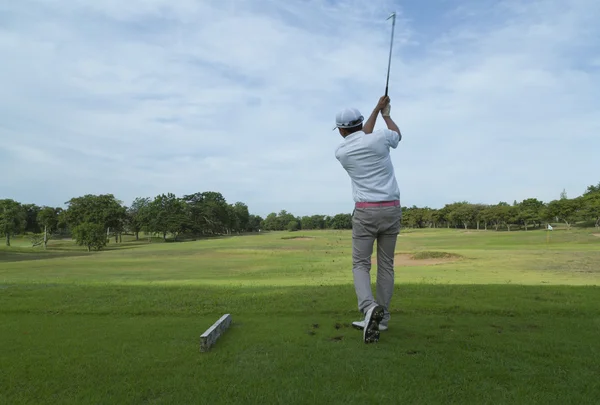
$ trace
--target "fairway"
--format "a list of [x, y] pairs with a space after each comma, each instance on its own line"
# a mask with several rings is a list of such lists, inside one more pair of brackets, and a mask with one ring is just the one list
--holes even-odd
[[[110, 243], [105, 251], [89, 252], [68, 240], [52, 240], [47, 251], [29, 248], [25, 240], [16, 239], [10, 248], [0, 248], [0, 404], [189, 404], [196, 403], [367, 404], [390, 403], [425, 404], [594, 404], [600, 397], [600, 240], [592, 230], [573, 230], [500, 232], [447, 229], [403, 230], [397, 244], [396, 285], [389, 331], [384, 331], [378, 344], [364, 345], [360, 333], [349, 325], [359, 318], [352, 282], [351, 231], [275, 232], [172, 243], [124, 237], [121, 244]], [[226, 312], [232, 315], [233, 323], [208, 354], [199, 352], [199, 336]], [[375, 281], [376, 264], [371, 271]]]

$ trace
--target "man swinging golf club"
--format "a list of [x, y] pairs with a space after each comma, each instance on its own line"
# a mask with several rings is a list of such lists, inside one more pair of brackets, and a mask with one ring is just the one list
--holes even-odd
[[[334, 152], [336, 157], [350, 177], [355, 205], [352, 221], [352, 242], [353, 276], [359, 311], [365, 316], [363, 321], [353, 322], [354, 327], [363, 328], [363, 341], [367, 343], [378, 342], [381, 330], [386, 330], [390, 319], [389, 309], [394, 287], [394, 256], [397, 237], [400, 231], [401, 219], [400, 193], [390, 155], [390, 147], [395, 149], [401, 139], [401, 132], [390, 116], [390, 98], [386, 95], [381, 97], [369, 118], [363, 125], [364, 118], [356, 108], [346, 108], [337, 114], [336, 125], [343, 140]], [[374, 241], [377, 240], [377, 270], [376, 301], [372, 294], [370, 272]], [[374, 126], [380, 112], [388, 128], [374, 131]]]

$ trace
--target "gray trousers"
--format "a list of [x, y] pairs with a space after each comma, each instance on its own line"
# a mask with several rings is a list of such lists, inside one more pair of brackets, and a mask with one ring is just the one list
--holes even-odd
[[[400, 206], [390, 207], [355, 208], [352, 220], [353, 272], [354, 284], [358, 302], [358, 308], [364, 315], [372, 305], [378, 304], [384, 307], [384, 317], [382, 324], [387, 325], [390, 318], [389, 310], [394, 287], [394, 255], [396, 242], [401, 226], [402, 211]], [[371, 259], [375, 241], [377, 241], [377, 263], [376, 300], [372, 294], [370, 273], [371, 267]]]

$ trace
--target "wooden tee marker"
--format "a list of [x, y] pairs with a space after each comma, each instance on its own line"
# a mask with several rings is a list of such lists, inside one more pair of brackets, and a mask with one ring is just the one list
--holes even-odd
[[230, 314], [225, 314], [216, 322], [200, 336], [200, 352], [206, 352], [210, 350], [211, 346], [213, 346], [219, 337], [228, 329], [231, 324], [232, 320]]

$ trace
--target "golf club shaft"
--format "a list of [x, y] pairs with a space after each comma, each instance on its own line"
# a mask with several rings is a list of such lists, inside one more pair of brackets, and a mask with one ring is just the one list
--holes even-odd
[[394, 33], [396, 16], [394, 12], [391, 16], [392, 20], [393, 18], [392, 29], [391, 38], [389, 55], [388, 66], [387, 77], [386, 81], [385, 96], [389, 95], [388, 94], [389, 80], [391, 64], [392, 49], [393, 47]]

